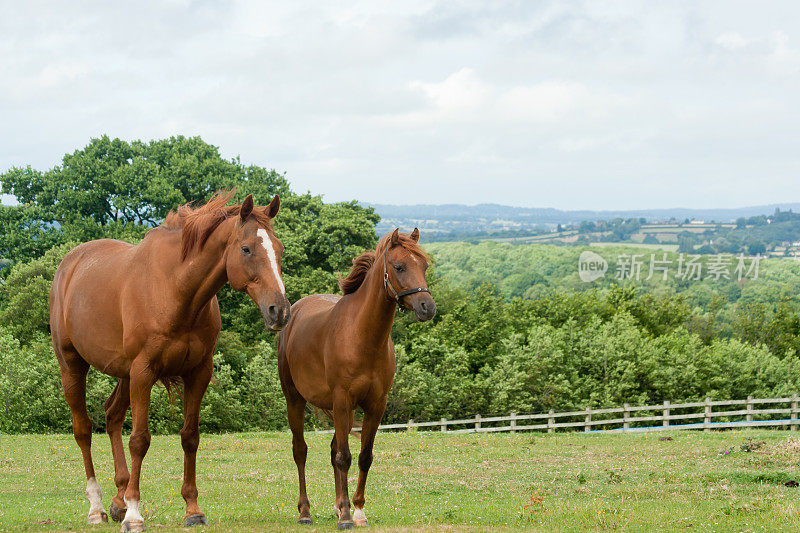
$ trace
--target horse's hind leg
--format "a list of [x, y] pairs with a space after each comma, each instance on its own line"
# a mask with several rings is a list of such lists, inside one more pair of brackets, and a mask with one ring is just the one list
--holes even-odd
[[353, 517], [356, 526], [367, 526], [368, 522], [363, 509], [365, 501], [365, 487], [368, 472], [372, 463], [373, 455], [372, 451], [375, 437], [386, 407], [386, 398], [379, 404], [365, 411], [362, 425], [361, 440], [361, 450], [358, 458], [359, 474], [357, 487], [353, 499], [353, 503], [355, 510]]
[[102, 493], [96, 478], [91, 453], [92, 424], [89, 418], [86, 406], [86, 378], [90, 366], [73, 350], [61, 348], [60, 358], [62, 385], [65, 398], [71, 410], [74, 437], [82, 452], [87, 482], [86, 494], [90, 504], [88, 519], [89, 524], [96, 524], [109, 521], [102, 504]]
[[105, 405], [106, 430], [110, 438], [115, 470], [115, 483], [118, 492], [112, 499], [109, 513], [114, 521], [121, 522], [125, 516], [126, 506], [124, 499], [124, 495], [130, 476], [127, 465], [122, 438], [122, 428], [130, 403], [129, 379], [120, 379]]

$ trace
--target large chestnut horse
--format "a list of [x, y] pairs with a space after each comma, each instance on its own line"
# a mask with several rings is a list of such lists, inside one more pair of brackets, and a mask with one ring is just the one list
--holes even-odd
[[[55, 275], [50, 296], [50, 316], [53, 346], [60, 365], [63, 389], [72, 414], [74, 436], [83, 453], [89, 503], [89, 523], [107, 522], [91, 456], [92, 427], [86, 409], [86, 377], [90, 366], [120, 379], [105, 406], [107, 428], [113, 453], [117, 493], [111, 501], [111, 517], [122, 522], [122, 531], [144, 531], [144, 521], [139, 511], [141, 465], [150, 443], [148, 416], [151, 389], [157, 380], [183, 382], [184, 425], [180, 435], [185, 456], [182, 495], [186, 502], [185, 526], [208, 523], [197, 502], [196, 456], [199, 440], [198, 417], [202, 399], [212, 375], [212, 357], [220, 327], [220, 315], [216, 294], [226, 282], [249, 295], [260, 308], [267, 326], [278, 330], [288, 322], [289, 307], [280, 273], [281, 245], [270, 226], [281, 205], [276, 195], [267, 208], [254, 208], [252, 196], [248, 196], [241, 206], [225, 206], [234, 193], [217, 193], [205, 206], [194, 209], [186, 205], [169, 214], [162, 225], [151, 230], [138, 245], [107, 239], [88, 242], [77, 247], [64, 258]], [[131, 469], [129, 474], [124, 453], [121, 430], [129, 405], [132, 409], [133, 427], [129, 442]]]
[[[431, 320], [435, 313], [435, 304], [426, 285], [425, 273], [428, 265], [428, 257], [418, 244], [419, 233], [416, 228], [411, 234], [401, 234], [396, 230], [382, 238], [374, 252], [367, 252], [354, 260], [352, 271], [347, 278], [339, 281], [344, 296], [317, 294], [305, 297], [293, 305], [289, 325], [280, 333], [279, 356], [279, 374], [287, 403], [288, 417], [293, 436], [293, 454], [299, 474], [299, 524], [311, 524], [310, 506], [306, 491], [305, 468], [307, 449], [303, 434], [306, 402], [332, 413], [335, 433], [331, 446], [331, 461], [334, 471], [336, 494], [335, 508], [338, 515], [338, 529], [345, 529], [368, 524], [363, 510], [366, 479], [372, 460], [372, 449], [378, 426], [383, 415], [395, 371], [395, 358], [390, 333], [397, 306], [412, 309], [419, 321]], [[352, 427], [354, 408], [363, 408], [364, 416], [361, 432], [361, 450], [358, 460], [359, 472], [358, 485], [353, 498], [355, 513], [351, 519], [347, 477], [351, 461], [348, 439]]]

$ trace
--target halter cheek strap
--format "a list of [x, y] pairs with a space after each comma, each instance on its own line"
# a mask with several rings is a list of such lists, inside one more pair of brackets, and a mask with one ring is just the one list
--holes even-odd
[[401, 302], [402, 298], [409, 295], [424, 292], [431, 294], [427, 287], [419, 287], [402, 290], [398, 292], [395, 290], [391, 283], [388, 272], [388, 263], [387, 259], [388, 247], [384, 254], [384, 285], [388, 293], [397, 304], [398, 308], [403, 313], [405, 309]]

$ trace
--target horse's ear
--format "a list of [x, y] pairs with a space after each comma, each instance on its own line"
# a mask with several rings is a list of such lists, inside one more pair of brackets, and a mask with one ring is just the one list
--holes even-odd
[[414, 229], [410, 236], [413, 241], [415, 242], [419, 242], [419, 232], [418, 228], [414, 228]]
[[399, 228], [398, 228], [396, 229], [395, 229], [390, 238], [390, 246], [392, 247], [396, 246], [400, 243], [399, 232]]
[[252, 212], [254, 205], [252, 194], [248, 194], [241, 206], [240, 211], [240, 216], [242, 221], [245, 221], [249, 217]]
[[278, 195], [276, 194], [273, 198], [269, 205], [264, 209], [265, 212], [269, 218], [274, 218], [278, 214], [280, 207], [280, 200]]

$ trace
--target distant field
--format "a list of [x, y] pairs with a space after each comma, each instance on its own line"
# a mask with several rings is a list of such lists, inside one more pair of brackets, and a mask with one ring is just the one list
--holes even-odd
[[[437, 433], [379, 434], [365, 508], [373, 530], [416, 528], [478, 530], [494, 527], [568, 531], [600, 530], [785, 531], [800, 527], [800, 488], [785, 488], [784, 482], [800, 477], [800, 440], [788, 431], [745, 431], [741, 432], [669, 432], [672, 440], [662, 441], [666, 434], [582, 434], [452, 435]], [[215, 531], [307, 529], [296, 526], [296, 473], [287, 432], [203, 436], [199, 453], [200, 502]], [[0, 436], [0, 530], [90, 530], [85, 524], [84, 476], [79, 451], [70, 435]], [[155, 436], [147, 456], [142, 487], [144, 512], [150, 532], [181, 529], [184, 509], [180, 493], [182, 458], [178, 436]], [[308, 471], [309, 491], [316, 530], [329, 531], [336, 527], [332, 509], [334, 494], [327, 436], [310, 434]], [[96, 434], [93, 450], [106, 508], [112, 495], [113, 471], [107, 436]], [[94, 531], [119, 531], [116, 523], [90, 528]], [[753, 452], [741, 449], [749, 443]]]
[[[716, 295], [720, 295], [730, 304], [738, 302], [762, 302], [770, 306], [780, 301], [795, 302], [800, 291], [800, 261], [788, 258], [764, 258], [759, 263], [757, 280], [752, 271], [740, 281], [736, 273], [738, 259], [728, 254], [727, 278], [710, 276], [710, 264], [719, 256], [705, 255], [698, 259], [702, 266], [700, 279], [682, 279], [679, 275], [680, 254], [670, 250], [670, 244], [646, 245], [649, 249], [634, 246], [609, 243], [602, 246], [560, 246], [549, 244], [513, 244], [485, 241], [475, 244], [463, 242], [426, 244], [425, 248], [433, 255], [437, 275], [456, 285], [474, 287], [482, 283], [494, 284], [507, 297], [537, 298], [554, 291], [582, 291], [594, 288], [604, 289], [615, 284], [626, 284], [662, 294], [683, 294], [690, 305], [705, 309]], [[608, 269], [603, 277], [591, 282], [584, 282], [579, 278], [578, 260], [581, 253], [588, 250], [594, 251], [607, 261]], [[650, 277], [651, 259], [662, 260], [665, 254], [668, 262], [666, 279], [656, 271]], [[627, 258], [629, 267], [634, 253], [640, 263], [639, 276], [633, 278], [631, 269], [620, 269], [620, 261]], [[752, 267], [752, 260], [748, 258], [744, 268]]]
[[[632, 243], [625, 243], [624, 246], [628, 248], [641, 248], [655, 250], [662, 250], [672, 252], [677, 252], [679, 246], [676, 244], [654, 244]], [[597, 242], [595, 243], [590, 243], [590, 246], [595, 247], [613, 247], [618, 248], [623, 245], [616, 243]]]

